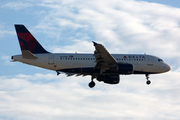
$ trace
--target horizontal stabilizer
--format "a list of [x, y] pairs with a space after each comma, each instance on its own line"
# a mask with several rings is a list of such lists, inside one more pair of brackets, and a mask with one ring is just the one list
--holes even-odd
[[15, 60], [11, 60], [10, 62], [17, 62]]
[[37, 59], [37, 57], [28, 50], [22, 50], [22, 57], [28, 59]]

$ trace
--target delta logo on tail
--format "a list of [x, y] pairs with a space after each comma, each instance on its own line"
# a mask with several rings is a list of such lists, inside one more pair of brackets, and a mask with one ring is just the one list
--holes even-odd
[[17, 35], [21, 49], [22, 50], [28, 50], [32, 53], [48, 53], [38, 42], [28, 30], [22, 25], [15, 25], [15, 30], [16, 28]]

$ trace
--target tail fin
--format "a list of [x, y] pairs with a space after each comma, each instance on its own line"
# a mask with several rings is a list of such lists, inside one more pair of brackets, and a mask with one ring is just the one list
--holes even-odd
[[46, 51], [39, 43], [34, 37], [27, 29], [24, 25], [15, 25], [15, 27], [17, 35], [21, 49], [21, 51], [26, 50], [28, 50], [32, 53], [50, 53]]

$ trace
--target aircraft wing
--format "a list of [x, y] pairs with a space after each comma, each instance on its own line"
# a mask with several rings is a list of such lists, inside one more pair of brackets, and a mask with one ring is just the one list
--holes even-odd
[[95, 47], [94, 55], [96, 59], [95, 63], [96, 62], [97, 63], [94, 69], [101, 69], [101, 73], [107, 69], [116, 65], [117, 65], [117, 61], [115, 59], [106, 49], [102, 44], [99, 44], [95, 42], [93, 42]]

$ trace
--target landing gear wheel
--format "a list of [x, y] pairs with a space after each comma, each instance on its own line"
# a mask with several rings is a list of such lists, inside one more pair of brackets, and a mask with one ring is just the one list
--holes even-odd
[[92, 80], [89, 84], [89, 87], [92, 88], [95, 86], [95, 82], [93, 81]]
[[149, 80], [147, 80], [146, 84], [149, 85], [151, 84], [151, 81]]

